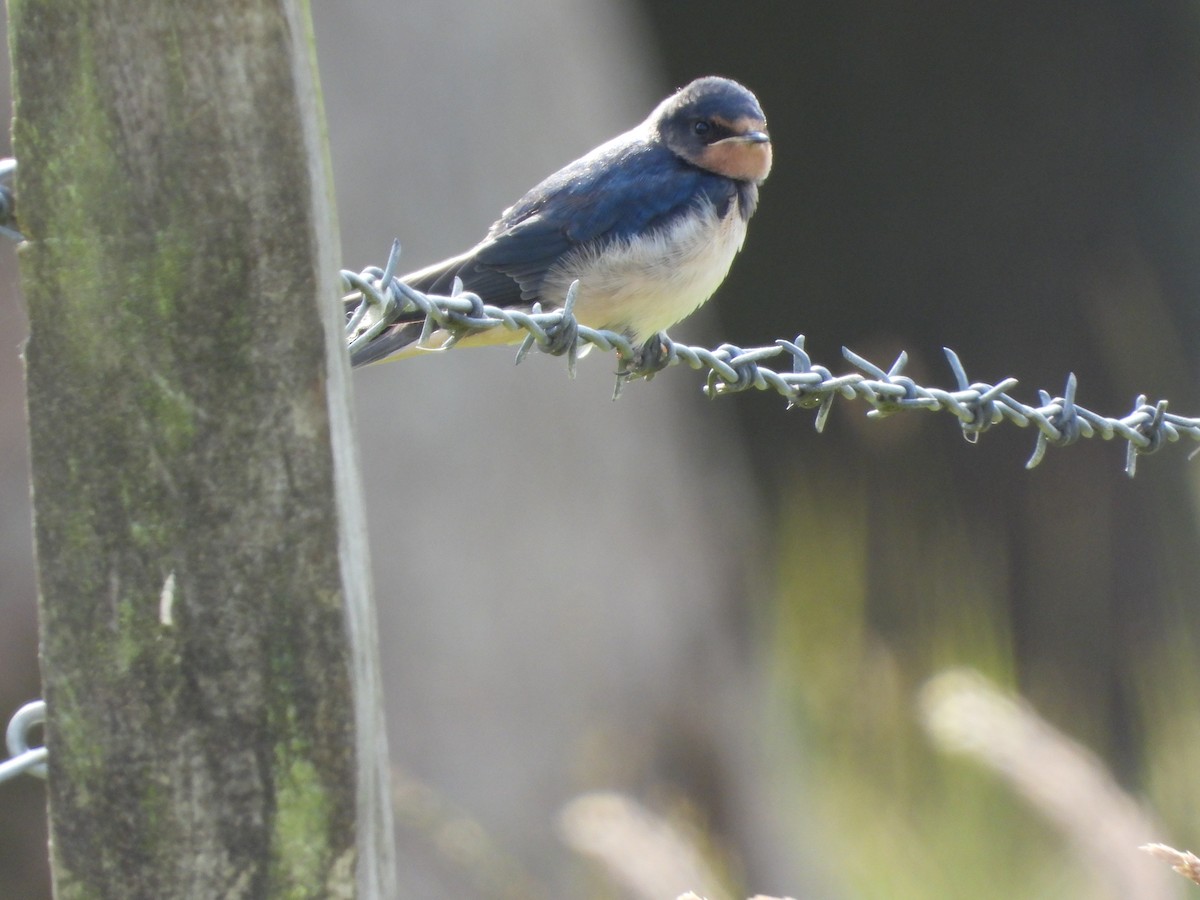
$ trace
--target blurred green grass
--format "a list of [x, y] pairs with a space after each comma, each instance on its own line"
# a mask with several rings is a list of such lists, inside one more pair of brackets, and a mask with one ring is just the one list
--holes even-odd
[[[1054, 898], [1095, 896], [1095, 876], [1072, 850], [1070, 842], [995, 774], [975, 761], [937, 750], [919, 723], [916, 697], [925, 681], [945, 669], [969, 665], [1006, 690], [1015, 690], [1016, 661], [1008, 609], [1007, 560], [995, 549], [1004, 545], [944, 507], [898, 503], [880, 507], [864, 479], [845, 477], [798, 481], [787, 494], [777, 545], [778, 581], [764, 625], [768, 664], [768, 738], [777, 781], [783, 786], [796, 838], [824, 848], [825, 876], [850, 897], [925, 900], [932, 898]], [[1146, 661], [1142, 690], [1147, 764], [1140, 777], [1174, 836], [1189, 834], [1195, 802], [1194, 778], [1200, 721], [1171, 698], [1200, 696], [1196, 649], [1181, 642], [1178, 651]]]

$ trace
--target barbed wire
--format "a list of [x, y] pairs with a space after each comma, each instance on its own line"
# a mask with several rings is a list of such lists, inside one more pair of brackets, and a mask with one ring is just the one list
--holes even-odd
[[45, 722], [46, 714], [46, 705], [44, 701], [38, 700], [23, 705], [11, 718], [6, 729], [6, 746], [10, 758], [0, 763], [0, 783], [23, 774], [29, 774], [44, 778], [47, 772], [48, 750], [43, 746], [30, 747], [30, 733]]
[[[393, 243], [386, 268], [369, 267], [358, 274], [344, 269], [341, 275], [348, 302], [361, 297], [346, 325], [347, 339], [351, 353], [367, 344], [402, 315], [417, 313], [424, 317], [420, 344], [436, 330], [450, 335], [437, 349], [446, 351], [468, 335], [495, 328], [527, 332], [516, 357], [519, 364], [533, 347], [554, 355], [566, 355], [572, 378], [581, 343], [618, 353], [619, 365], [614, 400], [629, 381], [650, 378], [665, 367], [682, 363], [707, 373], [703, 390], [710, 398], [752, 389], [777, 392], [788, 401], [788, 407], [816, 409], [815, 428], [822, 432], [835, 399], [860, 400], [872, 407], [867, 417], [878, 418], [909, 410], [946, 411], [957, 417], [965, 439], [975, 444], [983, 433], [1003, 422], [1037, 429], [1035, 447], [1025, 466], [1031, 470], [1041, 462], [1049, 446], [1066, 447], [1083, 438], [1119, 439], [1126, 441], [1125, 472], [1134, 477], [1138, 458], [1187, 437], [1200, 442], [1200, 420], [1167, 412], [1168, 400], [1150, 401], [1146, 395], [1139, 395], [1131, 412], [1118, 418], [1098, 414], [1076, 403], [1077, 378], [1069, 373], [1061, 397], [1039, 389], [1036, 407], [1020, 402], [1009, 393], [1019, 382], [1010, 376], [994, 384], [970, 379], [959, 356], [950, 348], [942, 348], [957, 386], [952, 390], [922, 386], [903, 373], [909, 356], [903, 351], [887, 370], [844, 347], [843, 356], [857, 370], [836, 376], [829, 368], [814, 363], [804, 348], [804, 336], [752, 349], [725, 343], [713, 350], [677, 343], [663, 333], [639, 348], [619, 333], [579, 325], [572, 312], [578, 283], [571, 285], [562, 310], [544, 311], [536, 304], [530, 313], [485, 304], [479, 296], [464, 291], [457, 279], [451, 296], [430, 296], [411, 288], [395, 276], [400, 250], [398, 241]], [[790, 372], [769, 368], [763, 361], [780, 357], [790, 361]]]
[[[364, 347], [401, 315], [419, 313], [423, 318], [421, 345], [437, 330], [449, 336], [437, 349], [448, 350], [467, 335], [495, 328], [526, 332], [515, 361], [521, 362], [533, 348], [566, 358], [572, 378], [582, 344], [617, 352], [619, 364], [614, 400], [629, 381], [652, 378], [659, 370], [681, 363], [706, 372], [704, 391], [710, 398], [752, 389], [776, 391], [793, 407], [816, 409], [815, 427], [822, 432], [835, 399], [860, 400], [872, 407], [867, 417], [878, 418], [913, 409], [949, 412], [957, 418], [965, 438], [974, 444], [984, 432], [1003, 422], [1037, 429], [1035, 447], [1025, 467], [1037, 467], [1050, 446], [1067, 447], [1082, 438], [1122, 439], [1126, 441], [1125, 470], [1132, 478], [1140, 458], [1184, 437], [1200, 442], [1200, 419], [1168, 413], [1168, 400], [1152, 401], [1139, 394], [1130, 413], [1119, 417], [1102, 416], [1076, 403], [1077, 379], [1069, 374], [1061, 397], [1039, 389], [1037, 406], [1026, 405], [1007, 393], [1019, 383], [1012, 376], [993, 383], [971, 381], [955, 351], [943, 348], [957, 386], [954, 390], [922, 386], [903, 373], [909, 357], [903, 351], [887, 370], [844, 347], [842, 356], [857, 370], [836, 376], [828, 367], [814, 363], [804, 347], [804, 336], [752, 349], [725, 343], [712, 350], [675, 342], [664, 333], [637, 347], [620, 333], [580, 325], [572, 312], [578, 284], [572, 284], [562, 309], [545, 311], [537, 304], [528, 312], [488, 305], [456, 281], [451, 296], [431, 296], [415, 290], [395, 277], [401, 245], [395, 240], [385, 268], [369, 267], [361, 272], [341, 271], [344, 290], [362, 298], [345, 324], [350, 353]], [[19, 241], [12, 181], [18, 164], [12, 159], [0, 159], [0, 234]], [[779, 371], [763, 363], [778, 356], [790, 360], [790, 371]]]

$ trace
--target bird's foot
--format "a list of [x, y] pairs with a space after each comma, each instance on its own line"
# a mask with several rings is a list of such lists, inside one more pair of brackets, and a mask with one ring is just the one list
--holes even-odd
[[628, 356], [618, 350], [618, 362], [617, 381], [613, 399], [616, 399], [626, 384], [637, 379], [650, 380], [659, 372], [666, 368], [672, 362], [671, 340], [664, 332], [659, 332], [635, 349]]

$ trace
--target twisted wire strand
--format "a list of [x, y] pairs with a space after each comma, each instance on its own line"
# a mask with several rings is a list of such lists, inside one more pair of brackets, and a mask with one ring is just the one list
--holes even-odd
[[[651, 377], [666, 366], [681, 364], [706, 372], [705, 395], [713, 397], [754, 389], [779, 393], [793, 407], [816, 409], [815, 428], [822, 432], [835, 399], [860, 400], [872, 407], [867, 417], [882, 417], [913, 409], [949, 412], [957, 418], [965, 438], [974, 444], [984, 432], [1003, 422], [1037, 429], [1035, 446], [1025, 468], [1038, 466], [1050, 446], [1066, 447], [1083, 438], [1119, 439], [1126, 441], [1125, 473], [1134, 476], [1138, 459], [1184, 437], [1200, 442], [1200, 420], [1167, 412], [1168, 402], [1139, 395], [1130, 413], [1120, 417], [1103, 416], [1076, 403], [1077, 378], [1069, 374], [1061, 397], [1038, 389], [1038, 406], [1024, 404], [1009, 393], [1019, 382], [1010, 376], [994, 384], [971, 380], [956, 352], [943, 348], [957, 387], [953, 390], [919, 385], [903, 372], [909, 357], [903, 351], [887, 370], [844, 347], [843, 356], [856, 371], [838, 375], [813, 361], [804, 348], [804, 336], [752, 349], [723, 344], [713, 350], [677, 343], [662, 333], [645, 347], [635, 347], [623, 334], [579, 325], [572, 312], [577, 283], [570, 288], [563, 309], [544, 311], [536, 304], [530, 313], [487, 305], [477, 295], [464, 291], [457, 279], [450, 296], [432, 296], [416, 291], [395, 277], [400, 245], [395, 241], [386, 267], [340, 273], [349, 299], [362, 298], [346, 325], [350, 351], [365, 345], [403, 314], [419, 313], [425, 317], [421, 341], [439, 329], [451, 336], [439, 349], [448, 349], [468, 334], [499, 327], [527, 333], [517, 355], [518, 364], [535, 346], [543, 352], [566, 356], [572, 377], [581, 343], [617, 352], [620, 365], [614, 399], [628, 381]], [[770, 368], [763, 362], [778, 358], [790, 361], [790, 370]]]
[[31, 746], [30, 741], [30, 733], [46, 721], [46, 705], [44, 701], [38, 700], [26, 704], [13, 715], [6, 729], [5, 740], [9, 758], [0, 762], [0, 783], [22, 774], [30, 774], [42, 778], [46, 777], [48, 752], [44, 746]]

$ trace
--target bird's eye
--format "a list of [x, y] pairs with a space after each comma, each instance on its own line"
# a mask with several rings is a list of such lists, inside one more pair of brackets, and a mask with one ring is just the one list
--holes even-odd
[[711, 126], [709, 122], [703, 120], [699, 120], [694, 123], [693, 129], [695, 134], [699, 136], [707, 135], [711, 131]]

